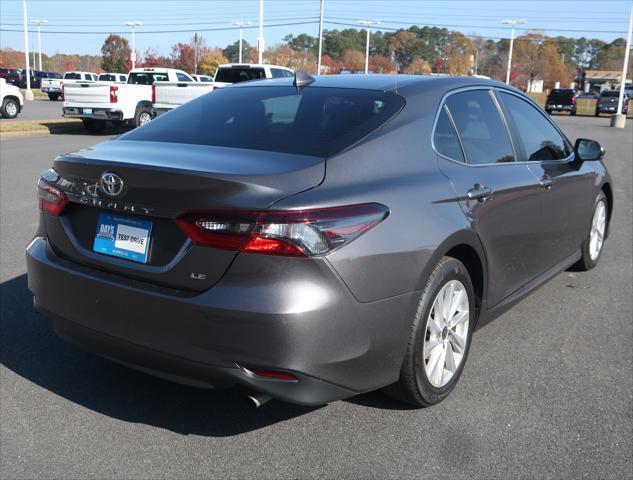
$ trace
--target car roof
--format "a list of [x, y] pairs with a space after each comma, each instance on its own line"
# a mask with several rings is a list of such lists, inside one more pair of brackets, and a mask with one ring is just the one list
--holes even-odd
[[[448, 90], [472, 86], [483, 86], [508, 88], [515, 91], [520, 91], [497, 81], [474, 77], [465, 77], [391, 74], [349, 74], [347, 75], [323, 75], [314, 77], [314, 82], [303, 88], [309, 88], [310, 86], [323, 87], [364, 89], [386, 91], [411, 94], [424, 91], [430, 88]], [[249, 88], [255, 86], [284, 86], [293, 85], [294, 77], [286, 77], [277, 79], [258, 80], [234, 84], [229, 88]]]

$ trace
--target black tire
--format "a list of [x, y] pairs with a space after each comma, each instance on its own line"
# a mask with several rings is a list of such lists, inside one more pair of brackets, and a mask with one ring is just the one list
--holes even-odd
[[[591, 223], [590, 225], [589, 231], [581, 246], [581, 258], [577, 263], [573, 265], [571, 269], [577, 271], [588, 271], [596, 267], [600, 260], [604, 247], [604, 238], [600, 250], [596, 258], [592, 259], [590, 252], [591, 234]], [[604, 234], [605, 238], [608, 231], [609, 205], [607, 200], [605, 194], [601, 191], [596, 198], [592, 215], [592, 222], [593, 220], [593, 216], [598, 207], [599, 203], [603, 202], [606, 209], [606, 225]]]
[[12, 98], [5, 98], [0, 109], [0, 113], [2, 117], [11, 119], [16, 118], [20, 110], [19, 103]]
[[99, 133], [105, 128], [106, 122], [106, 121], [90, 119], [83, 119], [82, 121], [85, 129], [92, 133]]
[[552, 115], [552, 110], [550, 109], [545, 109], [545, 110], [548, 115]]
[[576, 110], [571, 110], [570, 113], [571, 116], [576, 116]]
[[48, 93], [48, 97], [50, 101], [57, 101], [60, 97], [60, 93]]
[[[415, 316], [413, 320], [407, 349], [401, 370], [399, 381], [385, 389], [385, 393], [397, 399], [418, 407], [426, 407], [439, 403], [453, 390], [458, 381], [467, 360], [476, 316], [476, 305], [473, 287], [468, 271], [460, 261], [450, 257], [443, 257], [431, 274], [422, 293]], [[427, 323], [435, 300], [442, 287], [452, 280], [458, 280], [463, 284], [468, 295], [469, 312], [467, 336], [462, 359], [453, 375], [446, 385], [439, 387], [433, 386], [427, 377], [423, 352], [424, 341], [427, 335]]]
[[[151, 121], [151, 111], [150, 107], [138, 107], [135, 114], [132, 124], [133, 127], [136, 128], [150, 121]], [[149, 118], [149, 120], [146, 119]]]
[[594, 113], [595, 118], [596, 117], [599, 117], [600, 113], [597, 109]]

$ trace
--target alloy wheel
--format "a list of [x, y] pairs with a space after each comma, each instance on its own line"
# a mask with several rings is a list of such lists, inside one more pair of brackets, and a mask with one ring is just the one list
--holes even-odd
[[467, 291], [464, 285], [458, 280], [451, 280], [442, 287], [436, 297], [427, 319], [423, 351], [426, 377], [433, 386], [437, 388], [444, 387], [451, 379], [458, 370], [464, 357], [469, 333], [469, 300]]
[[601, 252], [604, 241], [604, 236], [606, 228], [606, 208], [605, 203], [602, 199], [596, 206], [592, 221], [590, 233], [589, 252], [591, 260], [595, 262], [598, 258]]

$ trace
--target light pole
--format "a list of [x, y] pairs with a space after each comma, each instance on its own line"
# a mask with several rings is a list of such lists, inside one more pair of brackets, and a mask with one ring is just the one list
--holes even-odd
[[263, 64], [264, 36], [264, 0], [259, 0], [259, 35], [257, 40], [258, 56], [258, 64]]
[[370, 27], [372, 25], [377, 25], [381, 23], [380, 21], [372, 20], [359, 20], [360, 24], [366, 27], [367, 32], [366, 37], [366, 43], [365, 62], [365, 66], [364, 73], [366, 74], [368, 73], [369, 55]]
[[33, 100], [33, 92], [31, 91], [30, 74], [29, 46], [28, 37], [28, 11], [27, 0], [23, 0], [23, 15], [24, 35], [25, 55], [26, 77], [26, 85], [25, 100]]
[[318, 55], [317, 66], [317, 70], [316, 74], [320, 76], [321, 68], [322, 47], [323, 33], [322, 35], [323, 27], [324, 5], [324, 0], [320, 0], [320, 9], [319, 32]]
[[633, 1], [631, 7], [629, 22], [627, 41], [624, 56], [624, 60], [621, 80], [619, 97], [618, 102], [617, 113], [611, 117], [611, 126], [618, 128], [625, 128], [626, 116], [622, 113], [627, 72], [633, 33]]
[[248, 26], [252, 24], [252, 22], [247, 20], [248, 21], [237, 21], [233, 22], [234, 24], [235, 25], [239, 27], [239, 58], [238, 63], [242, 64], [243, 52], [243, 28], [244, 26]]
[[515, 26], [518, 24], [526, 24], [528, 20], [522, 19], [507, 19], [502, 21], [503, 24], [508, 24], [512, 26], [510, 43], [508, 60], [506, 76], [506, 84], [510, 84], [510, 78], [512, 59], [513, 47], [515, 31]]
[[42, 65], [42, 53], [41, 32], [41, 25], [47, 23], [47, 20], [43, 19], [41, 20], [35, 19], [31, 21], [38, 26], [38, 35], [39, 57], [39, 70], [41, 71], [43, 70]]
[[135, 27], [144, 25], [143, 24], [143, 23], [139, 21], [129, 21], [124, 24], [132, 28], [132, 46], [131, 57], [132, 69], [135, 69], [136, 58], [135, 43]]

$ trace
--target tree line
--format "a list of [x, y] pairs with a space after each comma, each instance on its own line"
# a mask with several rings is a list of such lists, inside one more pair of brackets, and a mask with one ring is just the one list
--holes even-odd
[[[377, 31], [370, 33], [369, 70], [376, 73], [409, 73], [418, 74], [441, 73], [456, 75], [480, 74], [497, 79], [504, 79], [510, 40], [493, 40], [436, 27], [414, 27], [387, 32]], [[626, 40], [619, 38], [611, 42], [590, 38], [550, 37], [538, 31], [530, 31], [515, 39], [511, 80], [517, 86], [525, 88], [530, 81], [541, 79], [550, 86], [556, 82], [566, 85], [575, 79], [582, 70], [621, 70]], [[213, 75], [218, 64], [237, 62], [239, 57], [239, 41], [222, 48], [209, 47], [203, 37], [197, 34], [187, 42], [180, 42], [173, 45], [168, 55], [159, 54], [153, 47], [137, 55], [136, 66], [167, 66], [195, 73]], [[123, 72], [131, 68], [130, 47], [127, 39], [118, 35], [109, 35], [104, 42], [100, 56], [56, 55], [43, 57], [44, 68], [58, 71], [79, 70]], [[322, 73], [338, 73], [344, 69], [353, 72], [364, 70], [366, 31], [362, 29], [323, 30]], [[280, 44], [268, 48], [264, 53], [264, 62], [316, 73], [318, 42], [317, 37], [302, 33], [287, 35]], [[20, 68], [24, 61], [19, 52], [5, 49], [0, 52], [0, 65]], [[243, 62], [257, 62], [257, 51], [245, 40], [243, 46]], [[629, 75], [633, 77], [633, 62], [630, 62]]]

